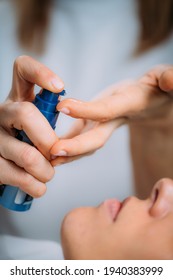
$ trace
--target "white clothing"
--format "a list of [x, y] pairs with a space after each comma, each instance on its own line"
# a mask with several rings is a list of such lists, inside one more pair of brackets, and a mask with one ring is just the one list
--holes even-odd
[[[16, 39], [16, 22], [13, 9], [9, 1], [0, 1], [0, 24], [1, 28], [0, 35], [1, 41], [0, 50], [0, 81], [1, 103], [6, 98], [11, 86], [12, 71], [13, 63], [16, 57], [25, 53], [33, 56], [54, 71], [64, 80], [67, 93], [67, 97], [89, 100], [100, 91], [111, 84], [123, 79], [138, 77], [156, 64], [165, 63], [173, 63], [172, 47], [173, 37], [159, 46], [136, 58], [131, 55], [135, 49], [139, 31], [135, 0], [87, 0], [60, 0], [53, 10], [50, 29], [44, 55], [37, 56], [22, 49]], [[0, 244], [4, 240], [4, 235], [13, 235], [17, 236], [19, 244], [26, 238], [26, 243], [16, 255], [17, 248], [14, 246], [9, 258], [26, 258], [24, 257], [35, 258], [36, 250], [31, 251], [31, 247], [28, 242], [41, 246], [40, 254], [36, 254], [38, 258], [51, 258], [51, 254], [47, 254], [47, 246], [45, 241], [45, 255], [43, 255], [45, 240], [59, 241], [58, 232], [64, 215], [73, 208], [85, 205], [96, 205], [107, 198], [116, 197], [123, 199], [133, 192], [133, 184], [129, 151], [128, 146], [128, 131], [126, 126], [117, 130], [105, 146], [99, 151], [93, 155], [57, 168], [55, 177], [47, 184], [48, 190], [44, 197], [34, 200], [31, 211], [23, 213], [11, 212], [5, 209], [0, 208], [0, 232], [3, 236], [0, 240]], [[57, 134], [60, 135], [70, 127], [72, 119], [61, 114], [57, 126]], [[6, 243], [0, 258], [6, 258], [8, 251], [13, 248]], [[52, 259], [56, 255], [53, 250]]]
[[45, 240], [35, 240], [24, 238], [12, 236], [5, 235], [1, 235], [0, 238], [0, 259], [10, 260], [8, 259], [17, 260], [41, 260], [39, 259], [45, 260], [43, 259], [50, 260], [55, 260], [60, 259], [58, 260], [63, 260], [63, 255], [62, 250], [60, 246], [57, 242]]

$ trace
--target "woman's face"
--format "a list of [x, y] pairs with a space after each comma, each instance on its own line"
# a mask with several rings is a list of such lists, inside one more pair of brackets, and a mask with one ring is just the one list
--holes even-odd
[[87, 207], [75, 209], [66, 216], [62, 225], [62, 242], [65, 259], [173, 259], [173, 181], [170, 179], [161, 179], [154, 187], [150, 197], [146, 200], [140, 200], [134, 197], [130, 197], [122, 202], [115, 199], [107, 200], [97, 207]]

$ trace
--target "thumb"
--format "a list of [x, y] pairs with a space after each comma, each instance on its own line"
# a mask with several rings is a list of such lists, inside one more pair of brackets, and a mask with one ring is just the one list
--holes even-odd
[[173, 97], [173, 67], [168, 68], [170, 67], [168, 67], [161, 75], [159, 81], [159, 85], [162, 90], [166, 92], [169, 92]]
[[53, 92], [59, 92], [63, 90], [64, 86], [64, 84], [62, 80], [48, 68], [42, 64], [32, 58], [28, 56], [20, 56], [15, 60], [13, 70], [13, 77], [12, 88], [8, 97], [14, 101], [30, 101], [33, 99], [34, 95], [33, 90], [34, 90], [34, 86], [35, 84], [43, 88], [45, 88]]

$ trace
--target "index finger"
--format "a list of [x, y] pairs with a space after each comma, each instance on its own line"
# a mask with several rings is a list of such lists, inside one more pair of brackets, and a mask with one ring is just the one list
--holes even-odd
[[14, 61], [13, 76], [12, 89], [9, 96], [13, 101], [22, 101], [31, 100], [31, 96], [33, 99], [33, 88], [35, 84], [43, 88], [45, 88], [53, 92], [57, 92], [57, 93], [63, 90], [64, 88], [64, 84], [60, 77], [58, 76], [54, 73], [47, 67], [39, 62], [28, 56], [20, 56]]
[[167, 102], [173, 92], [173, 67], [168, 65], [161, 65], [154, 68], [143, 76], [138, 80], [134, 81], [126, 81], [116, 85], [110, 86], [101, 97], [91, 101], [87, 102], [82, 101], [73, 99], [68, 99], [64, 100], [58, 104], [57, 109], [61, 112], [76, 118], [88, 119], [91, 120], [104, 122], [119, 117], [129, 117], [134, 115], [143, 111], [147, 108], [152, 108], [157, 105], [161, 105], [165, 102]]

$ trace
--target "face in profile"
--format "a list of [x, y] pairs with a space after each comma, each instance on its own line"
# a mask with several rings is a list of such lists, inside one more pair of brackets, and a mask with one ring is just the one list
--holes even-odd
[[135, 197], [130, 197], [121, 202], [115, 199], [107, 200], [97, 207], [87, 207], [75, 209], [66, 216], [63, 222], [61, 234], [62, 236], [62, 243], [65, 259], [173, 259], [173, 181], [170, 179], [162, 179], [156, 183], [149, 198], [145, 200], [140, 200]]

